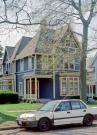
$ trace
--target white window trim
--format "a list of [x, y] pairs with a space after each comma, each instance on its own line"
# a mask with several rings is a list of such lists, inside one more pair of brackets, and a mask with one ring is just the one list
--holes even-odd
[[32, 57], [28, 57], [28, 70], [31, 70], [32, 68]]
[[70, 94], [70, 90], [69, 87], [70, 89], [69, 85], [68, 88], [69, 93], [68, 91], [69, 94], [66, 95], [62, 94], [62, 79], [66, 78], [66, 86], [68, 85], [67, 83], [68, 83], [68, 79], [71, 78], [71, 77], [60, 77], [60, 96], [78, 96], [80, 94], [79, 89], [79, 77], [72, 77], [73, 78], [73, 92], [74, 90], [74, 79], [77, 78], [78, 82], [78, 90], [76, 91], [78, 91], [76, 95], [72, 95]]
[[21, 59], [20, 62], [20, 72], [24, 71], [24, 59]]

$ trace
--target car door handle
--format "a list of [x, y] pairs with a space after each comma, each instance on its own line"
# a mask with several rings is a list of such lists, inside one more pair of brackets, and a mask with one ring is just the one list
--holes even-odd
[[86, 112], [86, 110], [83, 110], [83, 112]]
[[66, 112], [69, 114], [71, 112]]

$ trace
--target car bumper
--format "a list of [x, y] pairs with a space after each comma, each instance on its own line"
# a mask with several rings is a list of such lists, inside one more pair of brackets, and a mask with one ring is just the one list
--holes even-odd
[[37, 127], [38, 123], [38, 121], [29, 121], [21, 119], [18, 119], [17, 122], [18, 125], [22, 127], [31, 127], [29, 128]]

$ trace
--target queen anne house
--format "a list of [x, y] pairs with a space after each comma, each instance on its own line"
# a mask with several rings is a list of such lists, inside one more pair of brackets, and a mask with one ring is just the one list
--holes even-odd
[[32, 38], [28, 37], [22, 37], [22, 39], [13, 47], [7, 47], [5, 48], [5, 52], [3, 60], [3, 76], [1, 79], [0, 83], [1, 83], [3, 87], [2, 89], [10, 89], [16, 91], [19, 95], [21, 97], [26, 99], [28, 98], [32, 99], [32, 98], [36, 99], [40, 98], [51, 99], [57, 99], [64, 96], [79, 96], [80, 94], [80, 89], [79, 85], [80, 79], [80, 58], [81, 44], [79, 40], [72, 30], [72, 26], [68, 25], [64, 25], [66, 26], [57, 29], [53, 29], [49, 28], [46, 26], [41, 26], [39, 30], [36, 35]]

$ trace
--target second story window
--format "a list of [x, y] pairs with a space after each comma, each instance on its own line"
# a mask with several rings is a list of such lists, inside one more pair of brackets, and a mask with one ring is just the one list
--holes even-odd
[[20, 60], [20, 71], [24, 71], [24, 60], [22, 60], [24, 59]]

